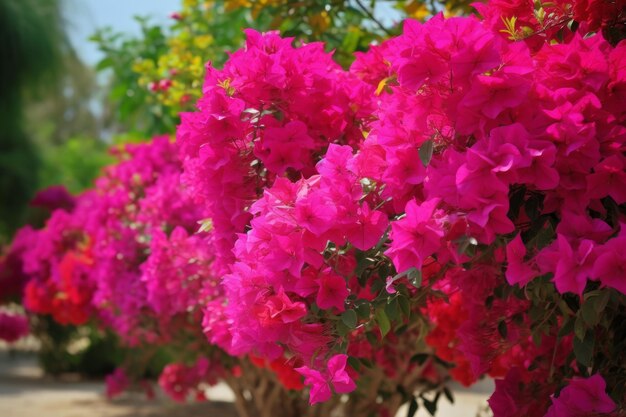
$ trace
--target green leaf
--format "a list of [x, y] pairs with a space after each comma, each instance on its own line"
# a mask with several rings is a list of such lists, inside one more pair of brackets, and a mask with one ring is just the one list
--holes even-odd
[[395, 334], [399, 336], [405, 333], [408, 329], [408, 328], [407, 324], [401, 324], [400, 326], [395, 328], [394, 331]]
[[573, 347], [574, 353], [578, 362], [586, 367], [591, 367], [593, 359], [594, 343], [594, 337], [591, 331], [585, 335], [584, 340], [578, 338], [574, 338]]
[[583, 39], [587, 39], [593, 36], [595, 36], [596, 32], [587, 32], [583, 38]]
[[398, 319], [399, 315], [399, 311], [398, 298], [396, 297], [397, 298], [392, 298], [388, 303], [385, 308], [385, 311], [388, 317], [391, 321], [394, 321]]
[[414, 287], [419, 288], [421, 287], [423, 278], [421, 270], [420, 270], [416, 268], [411, 268], [408, 272], [407, 277], [409, 281]]
[[340, 336], [343, 338], [348, 334], [351, 329], [344, 324], [343, 321], [338, 321], [335, 329], [339, 335]]
[[596, 301], [596, 310], [600, 312], [601, 313], [605, 310], [611, 297], [611, 293], [608, 289], [604, 289], [598, 297]]
[[505, 321], [503, 320], [498, 323], [498, 331], [502, 338], [505, 339], [507, 338], [507, 326]]
[[374, 293], [378, 293], [384, 289], [386, 283], [384, 279], [377, 279], [379, 280], [374, 280], [371, 286], [371, 291]]
[[412, 398], [411, 402], [410, 402], [408, 410], [407, 417], [414, 417], [416, 413], [418, 410], [419, 406], [415, 398]]
[[558, 306], [562, 314], [567, 317], [573, 314], [573, 311], [569, 307], [565, 301], [561, 298], [559, 298], [558, 302]]
[[589, 292], [585, 294], [583, 303], [580, 310], [582, 317], [587, 324], [591, 327], [598, 325], [604, 315], [603, 313], [606, 308], [611, 296], [611, 292], [605, 289], [603, 290], [597, 290]]
[[[553, 225], [549, 223], [544, 227], [539, 228], [541, 229], [537, 229], [536, 234], [528, 241], [528, 246], [533, 246], [537, 248], [537, 249], [541, 249], [547, 246], [553, 241], [555, 235]], [[537, 223], [543, 223], [542, 219]]]
[[425, 398], [423, 398], [423, 402], [424, 406], [431, 415], [431, 416], [435, 416], [437, 409], [437, 405], [436, 401], [431, 401]]
[[356, 371], [358, 372], [361, 368], [362, 365], [358, 358], [350, 356], [349, 358], [348, 356], [347, 362], [349, 365], [351, 367]]
[[319, 308], [316, 303], [311, 303], [310, 307], [309, 308], [310, 312], [314, 315], [317, 315], [319, 312], [320, 311]]
[[390, 265], [386, 263], [383, 263], [379, 265], [377, 269], [377, 273], [379, 277], [388, 277], [390, 274]]
[[432, 356], [435, 362], [444, 367], [448, 369], [451, 369], [455, 367], [456, 365], [450, 362], [448, 362], [435, 355]]
[[527, 215], [531, 220], [537, 219], [540, 215], [543, 208], [543, 203], [544, 195], [537, 195], [533, 196], [526, 201], [524, 208]]
[[406, 296], [402, 295], [401, 295], [399, 296], [398, 297], [398, 303], [402, 312], [402, 314], [408, 318], [410, 317], [411, 310], [410, 309], [410, 304], [409, 300]]
[[[370, 345], [374, 346], [378, 344], [379, 342], [377, 338], [374, 334], [373, 332], [366, 332], [365, 334], [367, 339], [370, 344]], [[364, 359], [362, 358], [361, 358], [362, 360]]]
[[371, 265], [371, 263], [370, 259], [365, 256], [365, 252], [364, 252], [357, 250], [355, 254], [355, 256], [357, 263], [355, 270], [355, 275], [360, 278], [365, 270]]
[[463, 236], [453, 242], [457, 245], [457, 254], [465, 254], [471, 257], [475, 251], [476, 247], [478, 243], [475, 237], [468, 236]]
[[389, 235], [390, 227], [389, 225], [383, 234], [374, 248], [375, 253], [376, 252], [380, 251], [382, 247], [387, 240]]
[[557, 337], [561, 338], [573, 332], [574, 328], [574, 320], [573, 320], [566, 318], [563, 320], [565, 320], [558, 332]]
[[421, 145], [418, 152], [419, 154], [420, 159], [424, 166], [424, 168], [428, 166], [432, 158], [434, 149], [434, 144], [433, 140], [428, 140]]
[[598, 324], [601, 318], [601, 311], [598, 311], [596, 307], [596, 301], [600, 297], [593, 297], [585, 301], [584, 301], [581, 307], [581, 315], [586, 324], [592, 327]]
[[369, 319], [371, 311], [370, 303], [368, 301], [364, 300], [359, 300], [355, 307], [356, 307], [356, 312], [358, 316], [359, 317], [365, 319]]
[[357, 313], [353, 310], [347, 310], [342, 313], [341, 317], [341, 321], [350, 329], [352, 329], [356, 328], [357, 322]]
[[583, 320], [581, 316], [577, 317], [574, 326], [574, 332], [576, 336], [579, 340], [583, 340], [585, 338], [586, 332], [586, 328], [584, 320]]
[[96, 66], [96, 71], [100, 71], [106, 68], [112, 67], [114, 63], [113, 61], [110, 57], [106, 57], [98, 62]]
[[389, 319], [386, 314], [384, 308], [380, 308], [376, 311], [375, 315], [376, 319], [380, 328], [381, 336], [383, 339], [390, 330], [391, 326]]
[[[374, 368], [374, 365], [371, 360], [366, 359], [364, 358], [360, 358], [359, 360], [362, 365], [367, 368], [371, 368], [370, 369]], [[366, 337], [370, 340], [369, 336], [372, 336], [375, 340], [375, 337], [370, 333], [366, 333]], [[372, 342], [375, 343], [375, 342], [376, 341]]]
[[417, 353], [411, 357], [410, 362], [416, 362], [420, 365], [423, 365], [430, 356], [429, 354], [425, 353]]
[[523, 185], [510, 193], [509, 200], [510, 200], [510, 204], [509, 208], [508, 217], [514, 219], [518, 217], [521, 208], [524, 203], [524, 198], [526, 193], [526, 189]]
[[406, 276], [411, 283], [413, 285], [418, 288], [421, 286], [422, 280], [422, 275], [421, 271], [413, 267], [406, 270], [395, 275], [391, 280], [392, 283]]
[[355, 27], [350, 27], [344, 37], [342, 44], [342, 47], [346, 52], [351, 53], [355, 51], [358, 45], [361, 35], [361, 31]]
[[288, 18], [281, 21], [279, 28], [279, 31], [282, 33], [287, 32], [291, 30], [297, 26], [297, 23], [293, 20]]
[[450, 403], [450, 404], [454, 404], [454, 398], [452, 393], [449, 389], [448, 387], [444, 387], [443, 390], [443, 392], [446, 398]]

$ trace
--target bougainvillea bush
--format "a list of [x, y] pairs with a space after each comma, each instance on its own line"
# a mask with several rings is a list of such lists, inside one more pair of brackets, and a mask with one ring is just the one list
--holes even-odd
[[[451, 401], [450, 380], [468, 386], [487, 375], [497, 380], [489, 404], [495, 416], [626, 416], [626, 125], [626, 43], [620, 41], [626, 3], [605, 1], [497, 2], [475, 5], [481, 17], [455, 18], [434, 17], [425, 24], [406, 20], [402, 34], [358, 55], [349, 72], [342, 69], [320, 43], [299, 44], [276, 33], [247, 32], [247, 46], [231, 55], [222, 70], [209, 65], [196, 112], [182, 113], [175, 144], [164, 138], [123, 151], [120, 162], [106, 171], [93, 190], [81, 195], [74, 210], [56, 212], [42, 231], [25, 231], [19, 239], [35, 239], [23, 256], [27, 275], [26, 307], [71, 321], [95, 317], [134, 346], [177, 345], [182, 362], [168, 365], [158, 381], [179, 401], [222, 378], [235, 389], [240, 415], [317, 415], [394, 416], [403, 403], [411, 416], [422, 406], [433, 415], [442, 396]], [[131, 383], [121, 370], [109, 378], [112, 394]]]

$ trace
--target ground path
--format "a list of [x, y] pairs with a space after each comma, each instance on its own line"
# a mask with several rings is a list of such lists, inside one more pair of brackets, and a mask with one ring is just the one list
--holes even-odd
[[[104, 395], [104, 384], [100, 381], [83, 381], [67, 379], [54, 379], [44, 376], [37, 366], [34, 355], [20, 352], [12, 356], [5, 350], [0, 350], [0, 417], [237, 417], [232, 402], [232, 395], [227, 386], [220, 385], [208, 393], [213, 401], [180, 405], [159, 394], [155, 400], [147, 400], [142, 393], [130, 393], [112, 401], [107, 401]], [[479, 408], [484, 407], [492, 386], [492, 382], [484, 382], [469, 390], [454, 390], [456, 399], [455, 404], [450, 406], [445, 399], [440, 399], [440, 409], [436, 417], [475, 417]], [[420, 410], [418, 417], [428, 416], [425, 410]], [[400, 417], [406, 416], [406, 410], [401, 410]]]

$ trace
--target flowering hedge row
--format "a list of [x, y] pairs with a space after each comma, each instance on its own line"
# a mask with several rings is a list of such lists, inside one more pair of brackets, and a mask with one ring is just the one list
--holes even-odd
[[[546, 416], [624, 415], [626, 403], [626, 267], [626, 154], [626, 43], [615, 43], [615, 28], [624, 21], [624, 2], [557, 1], [552, 3], [495, 1], [477, 7], [483, 18], [444, 18], [438, 15], [424, 24], [406, 20], [403, 33], [359, 55], [348, 72], [335, 63], [319, 42], [293, 47], [293, 39], [248, 30], [246, 47], [232, 54], [221, 70], [209, 66], [196, 112], [182, 114], [175, 145], [166, 138], [125, 148], [93, 189], [78, 197], [74, 209], [55, 211], [43, 230], [24, 229], [13, 242], [28, 279], [24, 304], [33, 312], [53, 314], [59, 322], [81, 323], [92, 317], [119, 333], [129, 345], [172, 344], [182, 346], [181, 363], [167, 366], [159, 382], [177, 400], [223, 378], [235, 388], [241, 415], [327, 415], [332, 410], [348, 415], [394, 415], [401, 404], [409, 403], [409, 415], [422, 405], [433, 415], [440, 397], [453, 398], [447, 384], [452, 379], [468, 386], [487, 374], [496, 378], [496, 389], [489, 402], [495, 416]], [[120, 372], [110, 379], [113, 392], [129, 382]], [[302, 391], [308, 394], [312, 408], [303, 408]]]

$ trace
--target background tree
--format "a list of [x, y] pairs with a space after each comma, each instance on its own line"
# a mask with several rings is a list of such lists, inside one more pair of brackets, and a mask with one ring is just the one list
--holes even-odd
[[425, 20], [437, 13], [462, 14], [470, 12], [469, 1], [464, 0], [447, 2], [415, 0], [405, 1], [345, 0], [267, 0], [261, 1], [239, 0], [183, 0], [181, 11], [171, 14], [172, 22], [168, 27], [161, 27], [144, 18], [137, 18], [141, 28], [141, 36], [133, 37], [114, 32], [110, 29], [101, 29], [92, 37], [105, 55], [96, 69], [110, 71], [115, 75], [110, 78], [107, 126], [113, 133], [133, 132], [135, 136], [144, 137], [173, 131], [179, 122], [178, 112], [193, 110], [195, 101], [200, 97], [205, 63], [210, 62], [218, 68], [226, 61], [229, 52], [242, 46], [244, 28], [253, 28], [261, 31], [278, 30], [285, 36], [294, 37], [303, 42], [323, 41], [328, 51], [334, 51], [335, 59], [346, 68], [354, 59], [353, 52], [366, 50], [370, 44], [380, 42], [390, 36], [399, 33], [401, 20], [408, 17]]
[[[90, 183], [104, 161], [105, 146], [98, 141], [99, 125], [92, 110], [95, 87], [93, 72], [82, 63], [72, 48], [64, 29], [65, 23], [61, 13], [61, 0], [7, 0], [0, 3], [0, 35], [3, 41], [0, 47], [0, 145], [0, 243], [6, 240], [28, 217], [27, 203], [38, 188], [71, 179], [73, 192]], [[82, 136], [81, 141], [68, 145], [68, 138]], [[80, 147], [82, 152], [72, 152], [72, 148]], [[88, 151], [93, 158], [87, 156], [83, 151]], [[76, 157], [77, 161], [68, 161], [72, 157]], [[79, 166], [78, 171], [71, 171]]]
[[0, 31], [3, 41], [0, 45], [0, 126], [0, 202], [0, 239], [4, 239], [18, 226], [24, 215], [24, 207], [37, 186], [37, 176], [36, 167], [41, 163], [38, 154], [26, 132], [24, 124], [24, 104], [26, 95], [41, 92], [44, 87], [58, 82], [60, 73], [62, 50], [68, 47], [67, 40], [62, 30], [59, 2], [55, 0], [27, 1], [10, 0], [0, 3]]

